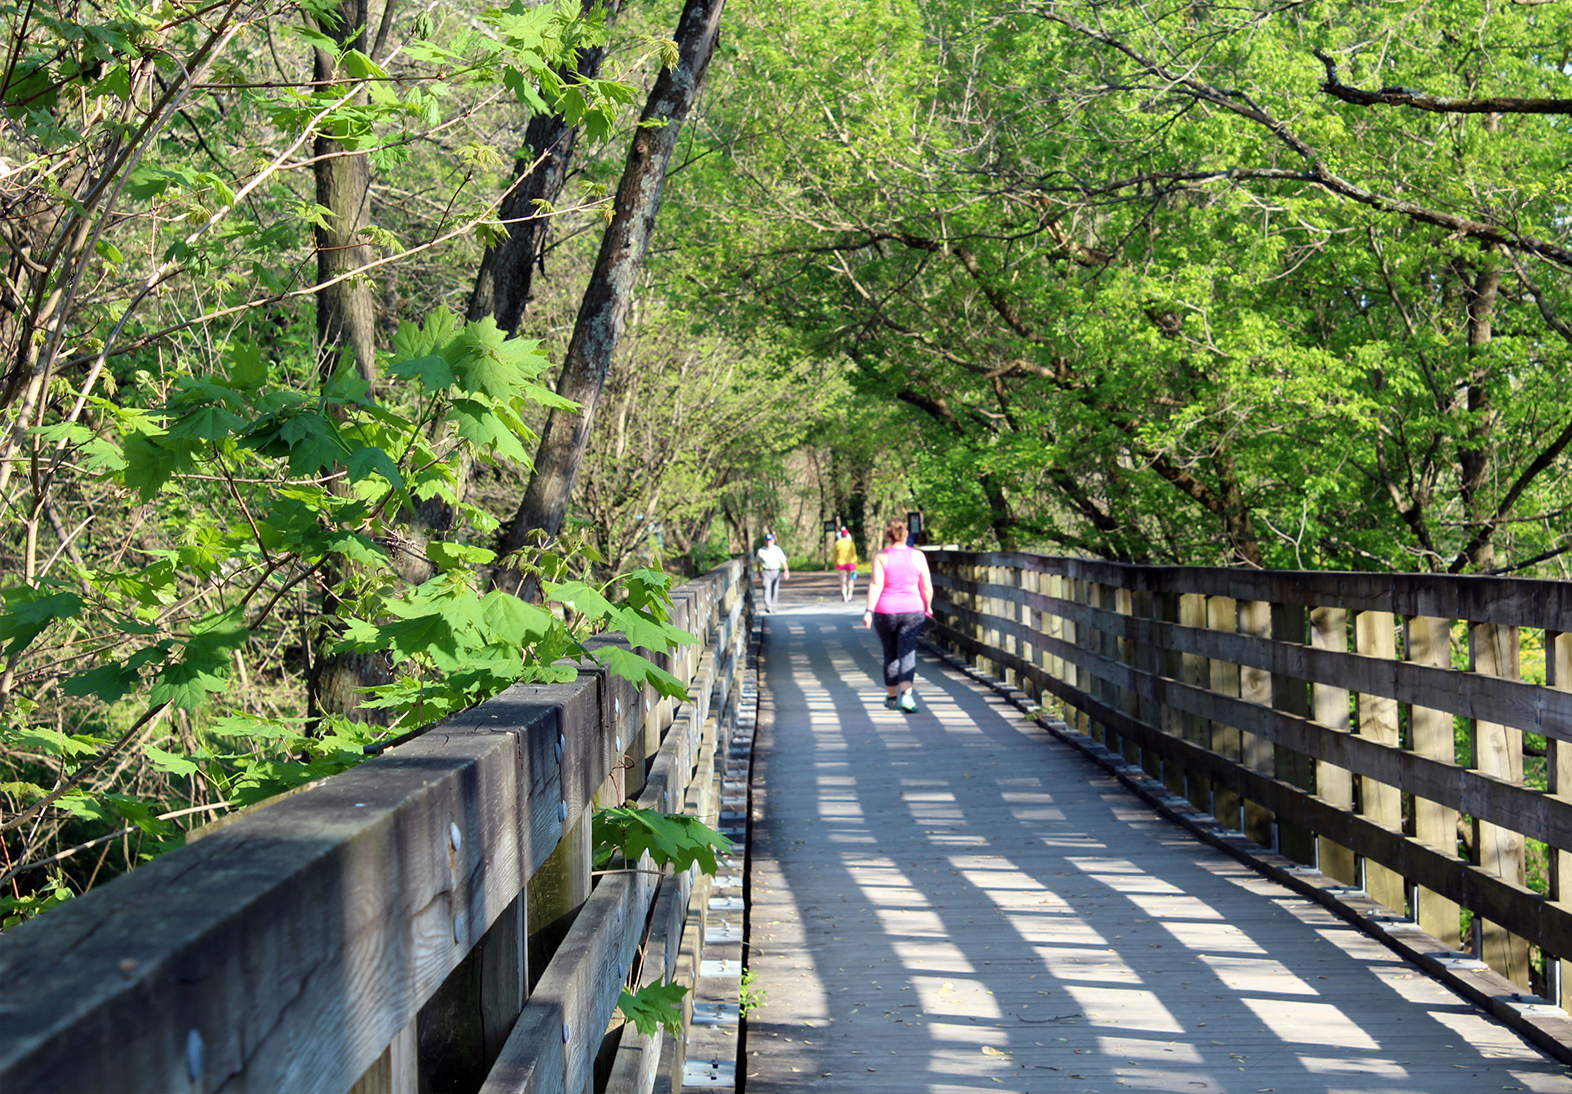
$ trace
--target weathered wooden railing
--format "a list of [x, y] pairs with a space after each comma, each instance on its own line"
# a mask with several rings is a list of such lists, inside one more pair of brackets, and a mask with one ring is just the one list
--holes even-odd
[[[1519, 987], [1559, 1000], [1572, 983], [1563, 971], [1572, 952], [1572, 917], [1564, 888], [1572, 883], [1572, 697], [1572, 584], [1484, 577], [1284, 572], [1136, 566], [1018, 554], [931, 553], [940, 640], [1043, 705], [1060, 700], [1069, 723], [1249, 839], [1351, 885], [1455, 950], [1467, 938], [1475, 956]], [[1520, 652], [1544, 653], [1543, 685], [1521, 680]], [[1525, 781], [1525, 754], [1536, 778]]]
[[[737, 714], [751, 612], [746, 568], [735, 561], [674, 591], [673, 621], [705, 641], [656, 660], [690, 684], [691, 703], [680, 705], [597, 669], [559, 686], [520, 686], [355, 769], [234, 820], [207, 836], [0, 938], [0, 1089], [7, 1091], [305, 1091], [411, 1094], [418, 1090], [588, 1091], [615, 1071], [618, 1090], [651, 1089], [661, 1054], [658, 1038], [606, 1036], [618, 996], [643, 946], [645, 982], [697, 963], [703, 929], [681, 934], [695, 878], [627, 873], [591, 878], [591, 809], [633, 797], [643, 806], [715, 818], [719, 807], [715, 751]], [[681, 1085], [681, 1042], [665, 1057]]]

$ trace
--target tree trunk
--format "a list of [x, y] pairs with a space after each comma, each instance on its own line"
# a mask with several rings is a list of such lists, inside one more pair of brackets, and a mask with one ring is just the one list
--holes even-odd
[[[339, 142], [319, 132], [313, 143], [317, 203], [329, 210], [326, 227], [315, 228], [319, 285], [325, 286], [317, 295], [317, 322], [319, 366], [324, 381], [332, 375], [342, 349], [350, 348], [361, 376], [368, 382], [374, 381], [374, 303], [369, 279], [349, 278], [329, 284], [346, 272], [365, 266], [373, 259], [370, 247], [360, 232], [369, 225], [370, 165], [365, 153], [347, 154]], [[325, 18], [322, 30], [345, 47], [366, 51], [365, 28], [368, 16], [368, 0], [340, 0], [336, 22], [329, 26]], [[314, 50], [314, 79], [320, 83], [335, 79], [335, 59], [323, 49]]]
[[[490, 314], [509, 335], [515, 334], [531, 297], [532, 276], [537, 265], [543, 266], [544, 247], [551, 219], [536, 202], [555, 203], [562, 189], [579, 131], [558, 114], [535, 114], [528, 123], [522, 151], [515, 161], [514, 184], [502, 201], [498, 212], [508, 231], [507, 239], [485, 251], [467, 309], [467, 320], [474, 322]], [[571, 83], [576, 75], [593, 79], [599, 74], [605, 50], [601, 47], [583, 50], [575, 68], [558, 68], [558, 74]], [[608, 25], [613, 21], [622, 0], [599, 0]], [[584, 0], [582, 10], [587, 14], [596, 6], [597, 0]]]
[[1469, 288], [1467, 310], [1467, 330], [1469, 373], [1464, 398], [1468, 420], [1464, 442], [1459, 451], [1460, 493], [1471, 544], [1453, 563], [1452, 572], [1468, 569], [1481, 573], [1494, 565], [1493, 530], [1484, 526], [1492, 517], [1485, 494], [1492, 472], [1492, 432], [1497, 415], [1491, 403], [1488, 386], [1489, 368], [1480, 362], [1493, 336], [1493, 316], [1501, 281], [1500, 269], [1486, 254], [1486, 265]]
[[[371, 262], [373, 255], [361, 232], [370, 222], [370, 164], [364, 153], [346, 154], [340, 142], [320, 133], [314, 139], [316, 202], [329, 210], [326, 227], [316, 228], [318, 266], [317, 327], [319, 376], [324, 384], [334, 375], [342, 350], [349, 349], [359, 375], [369, 383], [375, 380], [374, 302], [370, 281], [362, 276], [334, 280]], [[385, 658], [379, 654], [329, 653], [340, 632], [334, 621], [339, 605], [336, 589], [349, 575], [349, 565], [340, 559], [323, 568], [322, 625], [307, 682], [308, 713], [314, 718], [327, 714], [343, 714], [362, 720], [377, 720], [367, 712], [357, 713], [361, 688], [390, 680]], [[321, 29], [343, 46], [367, 52], [365, 30], [369, 15], [369, 0], [341, 0], [333, 23], [323, 16]], [[335, 59], [323, 49], [314, 50], [314, 80], [321, 82], [335, 79]], [[397, 0], [388, 0], [382, 21], [387, 24]], [[333, 489], [348, 490], [345, 481], [336, 479]]]
[[[529, 485], [520, 508], [498, 537], [498, 553], [503, 556], [522, 547], [534, 529], [554, 538], [560, 528], [594, 421], [595, 411], [626, 316], [659, 208], [665, 175], [681, 126], [699, 91], [717, 37], [724, 0], [688, 0], [678, 24], [679, 63], [662, 72], [649, 96], [635, 136], [595, 268], [581, 305], [556, 391], [582, 406], [579, 412], [552, 411], [541, 436]], [[532, 582], [501, 581], [530, 600], [539, 595]]]

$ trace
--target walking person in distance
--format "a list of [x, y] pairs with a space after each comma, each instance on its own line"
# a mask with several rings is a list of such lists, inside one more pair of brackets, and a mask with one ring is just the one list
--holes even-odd
[[776, 612], [779, 583], [785, 578], [789, 576], [789, 564], [785, 552], [778, 546], [773, 532], [767, 532], [765, 536], [765, 545], [756, 553], [762, 580], [764, 607], [766, 613]]
[[841, 527], [833, 548], [833, 557], [835, 568], [839, 573], [843, 601], [850, 602], [853, 597], [858, 560], [856, 546], [847, 527]]
[[891, 519], [886, 527], [887, 546], [874, 555], [864, 623], [879, 634], [883, 649], [883, 671], [887, 690], [886, 707], [914, 714], [918, 709], [913, 691], [915, 673], [917, 640], [927, 619], [932, 616], [932, 580], [927, 561], [922, 552], [907, 545], [907, 523], [900, 519]]

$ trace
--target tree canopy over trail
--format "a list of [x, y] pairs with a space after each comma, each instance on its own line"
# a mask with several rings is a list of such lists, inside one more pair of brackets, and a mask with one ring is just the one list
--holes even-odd
[[706, 154], [694, 154], [693, 199], [706, 205], [730, 262], [715, 287], [739, 285], [745, 323], [766, 315], [818, 351], [843, 355], [866, 405], [904, 405], [902, 455], [940, 537], [964, 543], [1054, 547], [1119, 559], [1282, 566], [1482, 571], [1561, 547], [1562, 457], [1572, 433], [1568, 399], [1566, 158], [1568, 97], [1565, 6], [1449, 3], [1389, 6], [1034, 3], [1001, 5], [893, 4], [885, 15], [800, 5], [738, 31], [726, 76], [717, 78]]
[[680, 639], [664, 622], [661, 566], [698, 570], [778, 526], [793, 553], [817, 555], [820, 522], [840, 516], [869, 546], [886, 514], [921, 508], [937, 541], [1155, 562], [1339, 569], [1561, 572], [1572, 422], [1567, 5], [1416, 0], [1399, 5], [1028, 2], [745, 5], [589, 3], [411, 6], [395, 0], [231, 0], [210, 4], [2, 1], [6, 57], [0, 71], [0, 566], [0, 879], [21, 916], [178, 841], [189, 825], [354, 762], [382, 741], [524, 678], [547, 678], [606, 626], [653, 650]]

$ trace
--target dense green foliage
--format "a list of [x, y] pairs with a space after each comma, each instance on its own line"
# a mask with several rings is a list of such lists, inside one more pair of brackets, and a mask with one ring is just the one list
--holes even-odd
[[1483, 5], [1170, 7], [1132, 4], [892, 5], [876, 14], [815, 4], [741, 14], [687, 193], [713, 210], [709, 232], [741, 288], [738, 322], [779, 322], [812, 348], [846, 359], [869, 408], [862, 428], [887, 431], [892, 403], [905, 408], [897, 447], [939, 537], [973, 545], [1039, 546], [1127, 559], [1304, 567], [1485, 570], [1560, 547], [1561, 459], [1568, 440], [1565, 174], [1567, 105], [1521, 103], [1565, 95], [1566, 12], [1554, 6]]

